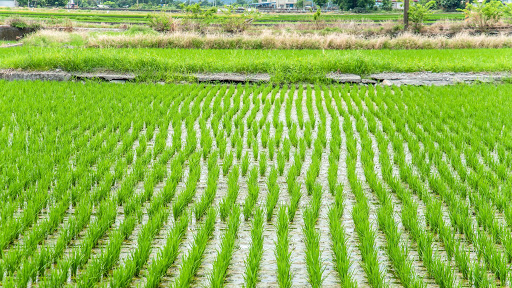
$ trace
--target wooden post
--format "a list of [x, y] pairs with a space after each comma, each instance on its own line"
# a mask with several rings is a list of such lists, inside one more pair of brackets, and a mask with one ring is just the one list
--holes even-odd
[[408, 16], [409, 4], [409, 0], [404, 0], [404, 30], [408, 30], [409, 22]]

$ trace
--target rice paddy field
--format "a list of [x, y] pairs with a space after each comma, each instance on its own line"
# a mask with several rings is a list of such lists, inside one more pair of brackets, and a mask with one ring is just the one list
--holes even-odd
[[0, 81], [0, 287], [415, 287], [511, 287], [512, 250], [512, 190], [510, 174], [512, 162], [512, 85], [483, 84], [436, 87], [322, 85], [140, 84]]
[[[153, 12], [129, 11], [97, 11], [91, 10], [47, 9], [33, 9], [29, 10], [21, 8], [13, 9], [5, 9], [0, 9], [0, 18], [15, 17], [20, 17], [34, 19], [54, 20], [59, 19], [68, 19], [79, 22], [95, 22], [118, 23], [149, 23], [148, 14]], [[343, 14], [339, 13], [329, 13], [324, 15], [325, 20], [330, 22], [335, 21], [368, 21], [372, 22], [395, 21], [402, 18], [403, 14], [395, 12], [391, 13], [387, 12], [361, 14], [347, 13]], [[308, 22], [314, 21], [311, 13], [287, 13], [283, 14], [271, 13], [264, 13], [254, 22], [264, 24]], [[460, 21], [464, 19], [464, 15], [459, 12], [446, 12], [436, 11], [427, 21], [432, 22], [443, 20], [453, 20]], [[176, 18], [185, 18], [188, 16], [183, 12], [169, 14]], [[221, 19], [230, 17], [219, 15]]]

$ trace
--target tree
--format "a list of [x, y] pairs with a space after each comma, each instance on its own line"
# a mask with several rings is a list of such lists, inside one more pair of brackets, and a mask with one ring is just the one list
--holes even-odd
[[392, 9], [392, 4], [391, 0], [383, 0], [382, 3], [382, 9], [386, 11], [391, 11]]
[[440, 6], [443, 7], [444, 10], [450, 11], [454, 11], [460, 8], [465, 7], [463, 6], [465, 2], [466, 1], [456, 0], [440, 0]]
[[412, 23], [414, 31], [419, 33], [423, 25], [423, 21], [425, 20], [426, 16], [432, 13], [431, 8], [435, 5], [435, 1], [431, 1], [424, 5], [418, 3], [414, 5], [411, 6], [408, 15], [409, 18]]
[[343, 10], [352, 10], [352, 9], [360, 11], [367, 11], [372, 9], [375, 5], [375, 0], [334, 0], [337, 5]]
[[68, 2], [68, 0], [47, 0], [47, 5], [57, 7], [61, 7], [65, 6]]
[[315, 4], [316, 5], [320, 7], [323, 7], [327, 2], [327, 0], [313, 0]]
[[504, 5], [501, 1], [495, 0], [490, 0], [492, 1], [474, 4], [472, 3], [467, 3], [465, 9], [459, 9], [459, 11], [462, 11], [473, 25], [475, 25], [477, 29], [482, 30], [486, 30], [501, 19], [505, 13], [508, 13], [509, 7]]
[[296, 7], [299, 8], [303, 8], [304, 6], [304, 0], [298, 0], [296, 4]]

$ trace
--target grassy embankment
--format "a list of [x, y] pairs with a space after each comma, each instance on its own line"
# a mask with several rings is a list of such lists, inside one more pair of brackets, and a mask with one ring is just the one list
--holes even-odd
[[308, 82], [325, 81], [325, 74], [331, 72], [352, 73], [363, 75], [380, 72], [410, 72], [421, 71], [444, 72], [492, 72], [512, 70], [512, 49], [462, 49], [440, 50], [274, 50], [229, 50], [169, 49], [101, 49], [89, 48], [81, 49], [26, 47], [17, 47], [0, 51], [0, 69], [48, 70], [57, 69], [86, 72], [99, 71], [132, 72], [152, 80], [160, 79], [169, 80], [175, 79], [179, 75], [202, 72], [269, 73], [274, 82]]

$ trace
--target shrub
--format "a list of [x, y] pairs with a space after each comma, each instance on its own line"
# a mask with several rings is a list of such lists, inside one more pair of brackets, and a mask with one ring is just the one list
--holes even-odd
[[420, 4], [411, 5], [408, 16], [411, 22], [412, 22], [412, 26], [415, 32], [420, 32], [421, 29], [423, 25], [423, 21], [425, 20], [426, 16], [432, 13], [431, 8], [435, 5], [435, 1], [430, 1], [424, 5]]
[[148, 15], [149, 21], [149, 26], [155, 30], [155, 31], [164, 32], [172, 32], [176, 30], [177, 26], [177, 24], [175, 20], [171, 17], [165, 14], [155, 14], [151, 15]]
[[41, 24], [37, 22], [29, 21], [27, 21], [18, 17], [14, 17], [6, 20], [6, 24], [12, 27], [20, 29], [28, 29], [37, 30], [41, 28]]
[[501, 1], [493, 0], [492, 1], [479, 3], [467, 3], [465, 9], [457, 9], [463, 12], [470, 23], [474, 25], [477, 29], [482, 30], [486, 30], [494, 24], [498, 22], [503, 16], [506, 10], [504, 6]]

